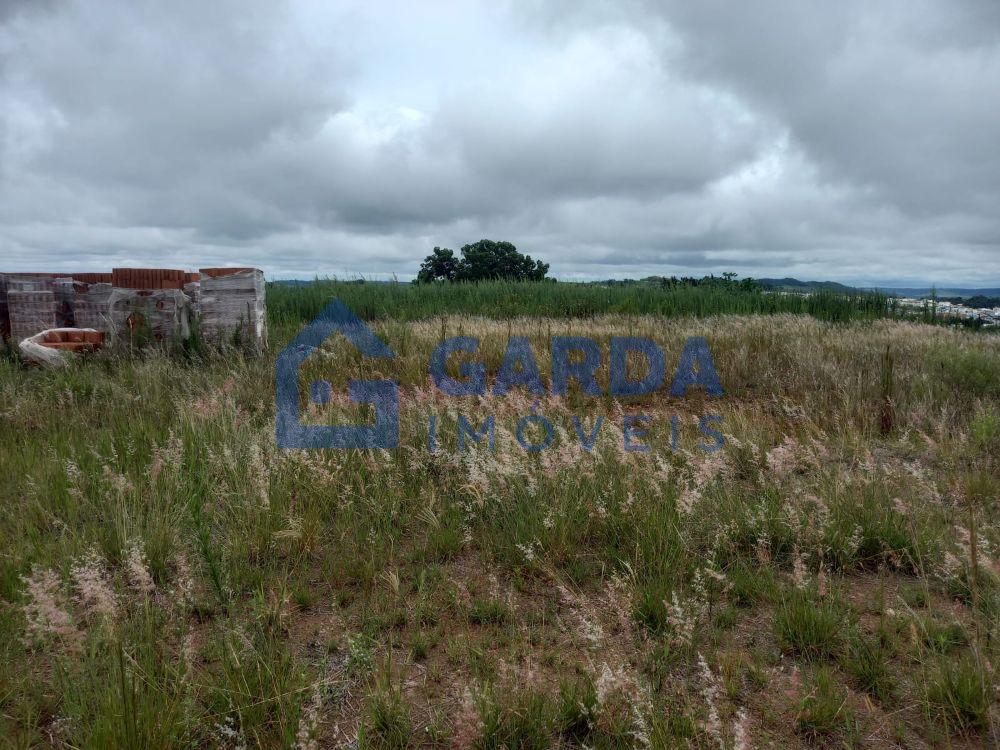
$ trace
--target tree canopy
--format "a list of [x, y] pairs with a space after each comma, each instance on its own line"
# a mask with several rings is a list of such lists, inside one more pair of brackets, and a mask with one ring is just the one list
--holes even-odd
[[452, 249], [435, 247], [422, 263], [416, 281], [421, 284], [436, 281], [473, 281], [496, 280], [540, 281], [545, 279], [549, 268], [548, 264], [517, 251], [516, 247], [510, 242], [483, 239], [475, 243], [464, 245], [461, 249], [461, 259], [457, 259]]

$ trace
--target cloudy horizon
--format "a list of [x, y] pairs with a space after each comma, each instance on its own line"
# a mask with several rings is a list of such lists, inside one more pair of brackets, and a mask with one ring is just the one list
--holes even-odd
[[0, 271], [83, 271], [125, 266], [257, 265], [271, 278], [413, 276], [433, 246], [459, 247], [482, 238], [505, 240], [549, 263], [554, 277], [570, 280], [735, 272], [742, 276], [831, 280], [861, 285], [1000, 287], [1000, 4], [990, 0], [806, 3], [786, 0], [757, 3], [533, 0], [515, 3], [220, 2], [211, 4], [70, 0], [0, 2]]

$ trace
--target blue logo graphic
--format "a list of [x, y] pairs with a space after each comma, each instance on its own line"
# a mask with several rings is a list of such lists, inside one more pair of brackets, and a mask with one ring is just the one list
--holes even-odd
[[[396, 448], [399, 443], [399, 409], [398, 382], [386, 380], [351, 380], [348, 385], [348, 395], [353, 402], [374, 404], [375, 425], [302, 425], [299, 410], [299, 370], [302, 363], [330, 336], [339, 331], [362, 354], [369, 357], [391, 359], [396, 356], [391, 349], [372, 332], [370, 328], [339, 300], [334, 300], [310, 323], [306, 326], [278, 356], [275, 372], [276, 416], [276, 444], [281, 448]], [[309, 384], [310, 398], [314, 403], [323, 404], [331, 401], [332, 387], [328, 381], [318, 380]]]
[[[396, 355], [343, 303], [335, 299], [283, 349], [276, 362], [276, 441], [279, 448], [397, 448], [400, 441], [399, 384], [390, 380], [351, 380], [347, 387], [351, 402], [374, 405], [375, 425], [303, 426], [300, 415], [299, 371], [302, 364], [328, 337], [339, 331], [364, 357], [391, 359]], [[610, 337], [608, 393], [614, 397], [630, 397], [654, 394], [665, 384], [667, 373], [664, 353], [651, 338]], [[443, 340], [431, 354], [428, 369], [433, 385], [448, 397], [482, 397], [488, 395], [486, 362], [478, 357], [480, 342], [476, 337], [458, 336]], [[596, 374], [602, 366], [602, 349], [594, 338], [579, 336], [556, 336], [551, 338], [551, 396], [567, 396], [571, 379], [577, 382], [582, 393], [599, 397], [605, 393]], [[667, 391], [672, 398], [684, 398], [692, 387], [710, 396], [723, 396], [723, 389], [705, 337], [689, 337], [685, 343]], [[527, 337], [511, 336], [490, 394], [502, 398], [513, 388], [522, 388], [540, 398], [546, 390], [531, 346]], [[536, 412], [537, 399], [530, 414], [520, 418], [514, 433], [518, 444], [528, 452], [539, 452], [552, 445], [556, 430], [548, 418]], [[645, 441], [653, 420], [650, 415], [630, 414], [622, 416], [622, 449], [631, 452], [647, 452], [651, 448]], [[457, 416], [457, 441], [459, 450], [465, 452], [468, 438], [477, 445], [485, 440], [488, 451], [494, 450], [494, 416], [489, 416], [477, 427], [462, 414]], [[697, 421], [700, 434], [713, 440], [697, 446], [708, 453], [720, 449], [725, 441], [722, 433], [710, 426], [721, 422], [721, 416], [707, 415]], [[573, 416], [573, 426], [582, 448], [592, 451], [605, 418], [599, 417], [592, 428], [585, 430], [579, 417]], [[325, 379], [309, 383], [309, 400], [316, 405], [331, 402], [333, 387]], [[429, 415], [427, 441], [429, 452], [437, 450], [438, 417]], [[637, 379], [628, 376], [629, 355], [646, 363], [646, 373]], [[677, 450], [678, 417], [671, 420], [671, 449]], [[454, 356], [459, 377], [447, 374], [447, 365]], [[529, 431], [536, 436], [541, 432], [541, 438], [529, 439]]]

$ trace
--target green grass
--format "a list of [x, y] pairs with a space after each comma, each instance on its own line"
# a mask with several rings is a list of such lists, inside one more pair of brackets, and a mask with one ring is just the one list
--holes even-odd
[[558, 706], [556, 713], [555, 728], [559, 735], [567, 741], [582, 744], [589, 739], [598, 710], [598, 697], [596, 687], [592, 679], [582, 678], [583, 679], [567, 680], [560, 684]]
[[510, 615], [509, 608], [501, 601], [489, 598], [476, 598], [473, 602], [469, 612], [469, 620], [472, 624], [479, 625], [498, 625], [510, 621]]
[[847, 692], [838, 686], [828, 669], [820, 669], [814, 676], [804, 698], [800, 701], [797, 719], [798, 730], [808, 738], [815, 740], [828, 737], [848, 724], [850, 717], [850, 710], [847, 706]]
[[774, 626], [777, 637], [782, 646], [791, 652], [807, 659], [828, 659], [836, 653], [842, 642], [847, 612], [842, 604], [833, 598], [819, 599], [804, 592], [792, 590], [779, 602], [774, 618]]
[[279, 326], [301, 324], [315, 317], [331, 298], [338, 298], [363, 319], [407, 321], [442, 315], [485, 315], [495, 318], [530, 316], [554, 317], [589, 317], [602, 314], [658, 315], [669, 317], [794, 313], [809, 314], [823, 320], [843, 322], [889, 316], [887, 298], [877, 294], [842, 295], [829, 292], [819, 292], [809, 296], [773, 294], [738, 287], [694, 286], [666, 289], [653, 286], [607, 286], [567, 282], [492, 282], [420, 285], [389, 283], [317, 280], [306, 285], [269, 284], [267, 290], [269, 320]]
[[932, 618], [926, 618], [920, 623], [919, 628], [923, 642], [930, 650], [943, 654], [948, 654], [969, 645], [968, 635], [962, 625], [956, 622], [940, 622]]
[[491, 695], [484, 697], [480, 706], [481, 731], [474, 745], [478, 750], [508, 750], [515, 747], [524, 750], [540, 750], [551, 746], [551, 731], [554, 719], [554, 703], [543, 693], [528, 688], [503, 697]]
[[926, 710], [934, 717], [949, 727], [961, 731], [980, 730], [986, 728], [992, 703], [994, 699], [992, 678], [970, 657], [966, 656], [958, 660], [940, 660], [930, 672], [925, 687]]
[[359, 736], [358, 748], [366, 750], [404, 750], [415, 742], [409, 707], [400, 689], [391, 685], [387, 680], [381, 680], [368, 700], [366, 722]]
[[[274, 448], [273, 366], [275, 354], [322, 296], [306, 288], [282, 310], [288, 325], [273, 327], [270, 351], [105, 353], [54, 373], [0, 360], [0, 705], [0, 735], [13, 747], [289, 747], [303, 737], [367, 747], [637, 747], [721, 747], [734, 747], [737, 727], [757, 746], [850, 745], [867, 736], [894, 737], [902, 725], [911, 743], [942, 747], [961, 733], [970, 747], [990, 745], [998, 642], [998, 463], [992, 419], [1000, 404], [981, 381], [941, 370], [941, 357], [974, 355], [991, 366], [1000, 364], [1000, 340], [968, 332], [887, 320], [830, 323], [793, 315], [701, 318], [694, 296], [678, 316], [504, 319], [503, 294], [536, 293], [500, 286], [443, 291], [371, 287], [376, 330], [400, 356], [375, 365], [332, 345], [307, 363], [303, 377], [326, 377], [339, 394], [350, 377], [394, 377], [401, 383], [401, 447], [394, 451], [284, 451]], [[650, 335], [675, 359], [686, 336], [706, 335], [727, 394], [721, 398], [584, 398], [436, 400], [427, 385], [427, 357], [443, 331], [479, 336], [488, 371], [495, 371], [508, 335], [525, 334], [540, 354], [552, 335], [593, 335], [605, 350], [612, 335]], [[497, 450], [425, 452], [427, 417], [438, 414], [443, 435], [452, 434], [457, 413], [496, 416]], [[527, 456], [510, 435], [532, 406], [558, 427], [553, 451]], [[621, 415], [643, 411], [653, 415], [648, 454], [621, 451]], [[697, 450], [696, 416], [711, 411], [721, 414], [728, 446], [713, 459]], [[666, 292], [562, 287], [546, 287], [560, 305], [576, 294], [666, 304]], [[606, 415], [608, 427], [592, 453], [574, 451], [571, 415]], [[892, 344], [895, 428], [883, 436], [878, 419], [884, 396], [880, 361]], [[482, 314], [408, 323], [381, 317], [405, 302], [414, 316], [444, 304]], [[330, 424], [370, 416], [336, 404], [310, 417]], [[677, 451], [668, 444], [671, 415], [683, 426]], [[95, 604], [97, 593], [114, 600], [110, 617]]]
[[884, 703], [891, 701], [896, 688], [896, 682], [892, 668], [893, 648], [880, 634], [872, 637], [856, 631], [851, 637], [847, 645], [846, 652], [841, 662], [844, 669], [854, 682], [855, 687]]

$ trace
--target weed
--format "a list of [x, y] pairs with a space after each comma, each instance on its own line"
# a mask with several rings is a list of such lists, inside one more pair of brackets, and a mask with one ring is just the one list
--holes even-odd
[[910, 607], [914, 609], [924, 608], [930, 605], [930, 601], [927, 590], [924, 586], [916, 585], [907, 585], [900, 588], [900, 595], [903, 601]]
[[924, 645], [933, 651], [942, 654], [948, 654], [969, 644], [968, 637], [963, 627], [960, 623], [952, 621], [943, 623], [931, 617], [927, 617], [920, 622], [918, 630], [920, 631]]
[[969, 430], [971, 441], [978, 449], [983, 450], [1000, 445], [1000, 412], [989, 409], [976, 414], [970, 424]]
[[928, 713], [950, 728], [961, 731], [986, 729], [993, 697], [993, 683], [987, 672], [969, 655], [956, 660], [940, 659], [927, 675], [924, 692], [925, 708]]
[[806, 686], [806, 693], [799, 703], [797, 719], [798, 731], [810, 739], [818, 739], [828, 737], [840, 729], [846, 726], [849, 720], [849, 710], [846, 705], [847, 691], [837, 687], [829, 670], [821, 669], [815, 675], [810, 685]]
[[469, 620], [472, 624], [481, 625], [494, 625], [506, 623], [510, 620], [511, 615], [509, 607], [502, 601], [492, 598], [477, 598], [472, 601], [469, 613]]
[[373, 642], [368, 638], [361, 634], [354, 636], [349, 636], [347, 640], [347, 647], [345, 661], [345, 669], [349, 675], [362, 678], [371, 673], [374, 663]]
[[560, 685], [558, 706], [556, 714], [555, 727], [558, 734], [568, 741], [581, 744], [588, 738], [595, 720], [598, 706], [597, 690], [592, 679], [586, 677], [575, 680], [565, 681]]
[[302, 585], [295, 588], [292, 593], [293, 600], [297, 608], [304, 611], [311, 609], [315, 603], [315, 595], [306, 585]]
[[368, 701], [366, 722], [359, 734], [358, 747], [373, 750], [403, 750], [411, 745], [413, 738], [413, 732], [408, 705], [400, 689], [392, 686], [387, 677], [381, 680]]
[[769, 603], [775, 600], [778, 588], [771, 568], [755, 566], [751, 566], [739, 560], [725, 572], [730, 585], [730, 590], [729, 594], [733, 603], [738, 607], [745, 608]]
[[667, 612], [667, 602], [671, 593], [669, 588], [661, 582], [654, 581], [644, 584], [639, 590], [633, 606], [633, 618], [641, 625], [652, 633], [657, 634], [663, 633], [669, 627], [669, 620]]
[[550, 746], [554, 715], [554, 708], [549, 698], [543, 693], [528, 688], [508, 696], [502, 701], [493, 696], [484, 696], [480, 707], [481, 733], [474, 746], [482, 750], [508, 750], [515, 747], [524, 750], [539, 750]]
[[841, 644], [845, 613], [844, 607], [834, 599], [818, 599], [798, 590], [788, 593], [778, 605], [774, 617], [774, 625], [777, 637], [783, 647], [793, 653], [809, 659], [826, 659], [833, 655]]
[[410, 639], [410, 654], [413, 661], [418, 662], [423, 661], [428, 657], [430, 650], [435, 646], [435, 639], [419, 630], [413, 634]]
[[870, 637], [856, 631], [848, 640], [847, 647], [841, 661], [841, 665], [859, 689], [885, 703], [892, 699], [896, 686], [890, 663], [892, 651], [884, 639], [878, 636]]

